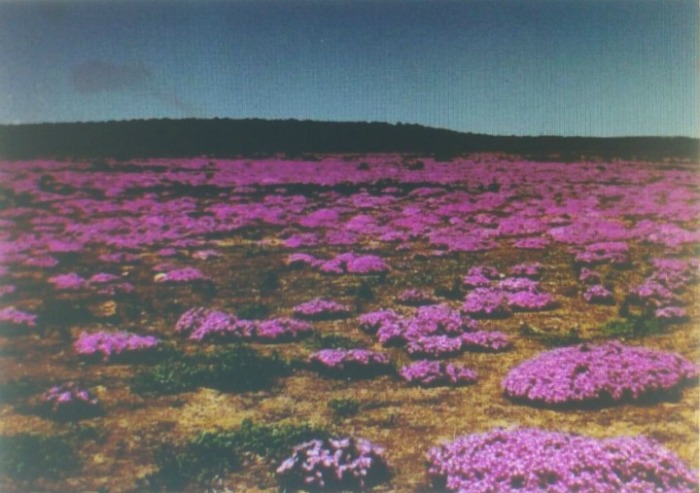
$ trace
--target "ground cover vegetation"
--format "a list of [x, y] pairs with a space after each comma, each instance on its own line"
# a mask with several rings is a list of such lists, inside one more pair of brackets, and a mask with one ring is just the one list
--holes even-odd
[[453, 491], [697, 491], [698, 448], [698, 276], [700, 184], [696, 164], [683, 161], [531, 161], [507, 155], [486, 154], [441, 161], [426, 155], [369, 154], [226, 159], [32, 160], [0, 163], [0, 491], [290, 491], [294, 490]]

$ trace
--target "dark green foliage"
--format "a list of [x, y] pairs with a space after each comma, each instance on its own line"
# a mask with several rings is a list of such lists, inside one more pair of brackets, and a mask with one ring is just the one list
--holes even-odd
[[295, 445], [314, 438], [325, 438], [329, 436], [329, 431], [305, 423], [298, 425], [288, 423], [258, 424], [247, 418], [242, 423], [239, 429], [232, 431], [214, 431], [202, 432], [182, 447], [178, 448], [165, 444], [156, 451], [155, 461], [158, 466], [158, 472], [150, 476], [147, 480], [149, 487], [169, 491], [179, 490], [191, 483], [205, 484], [217, 475], [222, 475], [225, 471], [238, 468], [246, 454], [255, 454], [268, 461], [279, 461], [290, 454]]
[[62, 436], [49, 436], [26, 433], [11, 436], [0, 436], [0, 474], [17, 479], [31, 479], [38, 476], [54, 478], [65, 472], [76, 468], [79, 464], [79, 460], [72, 444], [68, 439]]
[[656, 334], [663, 332], [663, 324], [656, 319], [638, 315], [631, 315], [627, 317], [612, 319], [605, 323], [601, 329], [602, 333], [608, 337], [613, 337], [617, 338], [622, 337], [628, 338], [633, 337], [637, 337]]
[[331, 410], [335, 419], [339, 419], [353, 416], [359, 412], [361, 405], [357, 399], [353, 398], [346, 398], [342, 399], [332, 399], [328, 401], [328, 406]]
[[21, 378], [21, 379], [0, 383], [0, 403], [10, 403], [23, 397], [25, 397], [44, 389], [39, 383], [31, 381], [25, 378]]
[[239, 318], [249, 320], [259, 320], [267, 318], [271, 311], [269, 306], [261, 303], [251, 302], [253, 303], [247, 303], [240, 305], [236, 308], [236, 314]]
[[564, 333], [543, 331], [543, 330], [525, 325], [520, 328], [521, 334], [537, 341], [548, 347], [556, 347], [573, 345], [584, 342], [584, 339], [580, 336], [579, 331], [575, 328], [570, 329], [569, 331]]
[[264, 274], [261, 280], [260, 285], [260, 292], [264, 295], [269, 294], [277, 290], [280, 286], [279, 282], [279, 278], [278, 274], [274, 270], [270, 270]]
[[242, 391], [263, 389], [273, 383], [276, 378], [286, 373], [289, 367], [276, 353], [270, 356], [263, 356], [248, 346], [238, 345], [229, 348], [207, 353], [202, 352], [191, 356], [182, 356], [169, 359], [137, 375], [132, 384], [135, 391], [142, 392], [164, 394], [171, 394], [191, 390], [200, 387], [208, 387], [226, 391]]
[[317, 332], [303, 342], [304, 346], [311, 350], [330, 349], [351, 349], [364, 346], [361, 342], [338, 334], [322, 334]]

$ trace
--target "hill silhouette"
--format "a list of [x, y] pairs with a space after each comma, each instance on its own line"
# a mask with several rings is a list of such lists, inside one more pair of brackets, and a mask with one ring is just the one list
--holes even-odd
[[310, 153], [356, 153], [401, 152], [434, 155], [441, 159], [469, 153], [494, 152], [520, 155], [534, 159], [552, 159], [571, 160], [584, 158], [661, 160], [665, 158], [684, 159], [697, 159], [700, 151], [700, 140], [686, 137], [617, 137], [613, 138], [540, 136], [535, 137], [497, 136], [459, 132], [411, 124], [245, 119], [156, 119], [81, 123], [61, 123], [0, 125], [0, 156], [7, 159], [50, 158], [105, 158], [190, 157], [194, 156], [229, 157], [243, 155], [255, 156], [282, 153], [293, 156]]

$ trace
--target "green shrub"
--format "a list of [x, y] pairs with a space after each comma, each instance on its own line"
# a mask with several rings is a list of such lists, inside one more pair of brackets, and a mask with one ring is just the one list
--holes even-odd
[[656, 334], [663, 332], [663, 324], [656, 319], [638, 315], [631, 315], [624, 318], [617, 318], [609, 320], [602, 326], [601, 331], [606, 337], [623, 338], [630, 338]]
[[31, 479], [39, 476], [52, 478], [59, 477], [65, 472], [75, 469], [79, 464], [79, 460], [72, 443], [64, 436], [50, 436], [27, 433], [22, 433], [17, 435], [7, 436], [0, 436], [0, 474], [17, 479]]
[[336, 334], [323, 334], [316, 332], [304, 341], [304, 346], [311, 350], [330, 349], [351, 349], [363, 346], [361, 342], [348, 337]]
[[325, 438], [329, 436], [328, 431], [306, 423], [298, 425], [288, 423], [258, 424], [247, 418], [238, 429], [231, 431], [209, 431], [201, 433], [180, 448], [165, 444], [156, 451], [155, 460], [159, 470], [147, 478], [148, 485], [152, 488], [161, 488], [167, 491], [179, 490], [191, 483], [205, 484], [215, 477], [240, 466], [243, 454], [255, 454], [270, 462], [278, 461], [290, 454], [293, 446], [313, 438]]
[[170, 394], [191, 390], [200, 387], [207, 387], [227, 391], [242, 391], [262, 389], [270, 385], [278, 377], [287, 373], [288, 365], [275, 353], [270, 356], [263, 356], [248, 346], [238, 345], [208, 353], [201, 352], [195, 355], [169, 359], [137, 375], [132, 382], [133, 389], [138, 392]]
[[353, 398], [345, 398], [343, 399], [332, 399], [328, 401], [328, 405], [335, 419], [340, 419], [353, 416], [359, 412], [361, 405], [357, 399]]

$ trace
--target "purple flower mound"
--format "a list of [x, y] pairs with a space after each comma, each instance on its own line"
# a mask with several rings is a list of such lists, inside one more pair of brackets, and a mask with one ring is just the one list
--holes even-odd
[[248, 339], [252, 338], [255, 327], [254, 321], [240, 320], [230, 314], [221, 311], [200, 307], [191, 309], [184, 313], [177, 321], [175, 327], [175, 332], [183, 334], [189, 334], [189, 339], [197, 341], [201, 341], [214, 338], [221, 339]]
[[113, 357], [134, 353], [140, 353], [153, 350], [157, 348], [160, 342], [156, 337], [150, 336], [142, 336], [124, 331], [116, 332], [108, 332], [102, 331], [90, 334], [82, 332], [74, 344], [75, 351], [80, 355], [89, 357], [101, 355], [104, 362], [108, 361]]
[[677, 390], [698, 376], [698, 368], [691, 362], [676, 354], [629, 346], [614, 341], [599, 345], [582, 344], [548, 351], [511, 369], [501, 384], [507, 397], [549, 406], [599, 404], [631, 400], [635, 401], [649, 397], [659, 397], [668, 392]]
[[311, 319], [324, 319], [341, 318], [349, 315], [352, 310], [349, 306], [345, 305], [329, 300], [324, 300], [320, 298], [316, 298], [296, 306], [293, 309], [293, 313], [300, 318]]
[[409, 383], [426, 387], [430, 386], [453, 385], [468, 385], [477, 382], [477, 376], [476, 372], [468, 368], [452, 364], [439, 361], [422, 360], [403, 367], [399, 372], [402, 378]]
[[174, 269], [167, 272], [156, 274], [154, 280], [158, 283], [183, 283], [195, 281], [210, 281], [210, 279], [198, 269], [193, 267], [186, 267], [178, 269]]
[[48, 282], [52, 284], [56, 290], [69, 290], [74, 291], [84, 289], [88, 287], [88, 281], [76, 273], [71, 273], [54, 276], [48, 279]]
[[372, 333], [376, 333], [383, 325], [394, 324], [398, 322], [400, 318], [398, 314], [392, 310], [381, 310], [379, 311], [366, 313], [360, 316], [359, 320], [361, 327], [365, 332]]
[[585, 267], [583, 267], [580, 272], [579, 277], [579, 281], [580, 281], [586, 284], [600, 284], [602, 279], [600, 274], [596, 271]]
[[367, 274], [388, 272], [389, 267], [382, 258], [374, 255], [357, 255], [353, 252], [349, 252], [338, 255], [332, 259], [321, 264], [320, 269], [322, 272], [340, 274], [346, 273], [357, 274]]
[[628, 262], [628, 253], [629, 247], [627, 243], [621, 242], [602, 242], [592, 244], [585, 246], [583, 250], [576, 254], [575, 260], [580, 263], [590, 265], [603, 263], [620, 264], [624, 264]]
[[595, 284], [586, 289], [586, 290], [583, 294], [583, 298], [589, 303], [611, 303], [614, 301], [613, 297], [613, 293], [604, 286], [599, 284]]
[[488, 318], [497, 318], [508, 317], [511, 313], [511, 309], [508, 305], [508, 299], [505, 293], [499, 290], [488, 288], [477, 288], [467, 294], [462, 309], [464, 312], [472, 316]]
[[288, 256], [286, 260], [286, 265], [293, 267], [298, 267], [308, 265], [314, 267], [319, 265], [323, 261], [320, 261], [315, 257], [309, 254], [303, 253], [293, 253]]
[[513, 310], [526, 311], [537, 311], [551, 309], [556, 307], [557, 303], [555, 299], [551, 294], [531, 291], [516, 291], [518, 292], [507, 293], [508, 307]]
[[388, 372], [390, 369], [390, 361], [387, 354], [363, 349], [324, 349], [310, 355], [308, 360], [312, 367], [320, 371], [335, 375], [354, 376], [360, 378]]
[[279, 318], [275, 319], [269, 320], [260, 323], [257, 327], [255, 333], [255, 339], [266, 342], [282, 342], [294, 340], [309, 334], [313, 330], [313, 326], [309, 322], [287, 318]]
[[461, 337], [462, 345], [463, 349], [470, 350], [497, 352], [505, 350], [511, 346], [511, 342], [507, 335], [498, 331], [477, 331], [463, 334]]
[[363, 489], [379, 483], [387, 478], [388, 470], [383, 449], [362, 438], [343, 438], [337, 439], [312, 440], [294, 447], [293, 454], [278, 467], [276, 472], [279, 480], [286, 488], [310, 490], [330, 490], [334, 491]]
[[91, 417], [99, 414], [99, 401], [86, 389], [80, 387], [72, 381], [62, 385], [53, 387], [44, 393], [41, 397], [39, 408], [40, 412], [55, 419], [68, 420], [81, 419]]
[[0, 324], [9, 326], [18, 327], [20, 326], [25, 327], [32, 327], [36, 325], [37, 315], [22, 311], [12, 307], [7, 307], [0, 310]]
[[438, 335], [434, 336], [421, 336], [409, 340], [405, 350], [412, 356], [420, 356], [434, 358], [438, 358], [457, 354], [462, 351], [463, 343], [461, 337], [451, 337], [444, 335]]
[[655, 310], [655, 318], [656, 318], [666, 323], [680, 323], [684, 322], [688, 320], [688, 316], [686, 312], [683, 308], [675, 306], [667, 306], [669, 307], [659, 308]]
[[510, 269], [510, 273], [515, 276], [533, 278], [538, 278], [540, 275], [543, 268], [542, 264], [538, 262], [533, 262], [531, 263], [527, 263], [519, 264], [514, 266]]
[[435, 304], [437, 301], [431, 294], [421, 290], [413, 288], [402, 291], [397, 297], [396, 301], [401, 304], [412, 306], [419, 306]]
[[697, 473], [691, 470], [675, 455], [653, 440], [643, 437], [622, 437], [599, 439], [571, 434], [534, 429], [498, 430], [489, 432], [462, 436], [451, 442], [431, 449], [428, 453], [428, 473], [435, 487], [441, 490], [475, 493], [499, 492], [523, 492], [546, 491], [552, 493], [566, 493], [574, 491], [582, 493], [617, 493], [650, 492], [688, 493], [698, 491]]

